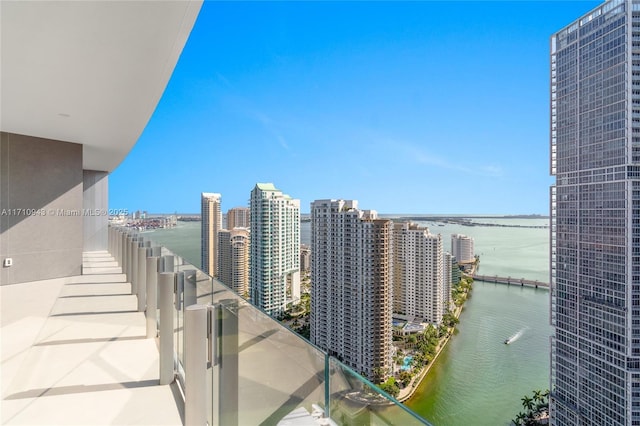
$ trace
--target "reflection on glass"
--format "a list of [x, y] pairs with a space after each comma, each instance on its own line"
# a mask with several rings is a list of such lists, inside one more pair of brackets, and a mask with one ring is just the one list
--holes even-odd
[[184, 342], [184, 309], [192, 304], [213, 305], [208, 325], [213, 337], [209, 342], [208, 365], [203, 367], [207, 377], [207, 388], [211, 396], [207, 400], [208, 422], [213, 425], [277, 424], [295, 419], [302, 424], [335, 425], [417, 425], [429, 424], [355, 372], [273, 319], [217, 280], [212, 278], [162, 246], [161, 269], [176, 272], [176, 281], [173, 308], [176, 371], [178, 379], [184, 385], [184, 355], [189, 349]]

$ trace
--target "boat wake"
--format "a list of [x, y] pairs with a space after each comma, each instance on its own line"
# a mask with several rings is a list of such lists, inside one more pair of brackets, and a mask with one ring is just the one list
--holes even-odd
[[504, 344], [508, 344], [507, 345], [512, 343], [519, 339], [524, 333], [527, 327], [526, 327], [524, 328], [523, 328], [513, 335], [504, 341]]

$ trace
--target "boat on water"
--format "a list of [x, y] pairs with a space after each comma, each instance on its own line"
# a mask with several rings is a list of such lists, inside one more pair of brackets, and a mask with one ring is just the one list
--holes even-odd
[[526, 328], [527, 327], [525, 327], [513, 335], [507, 338], [504, 342], [505, 345], [508, 345], [514, 342], [520, 338], [523, 334]]

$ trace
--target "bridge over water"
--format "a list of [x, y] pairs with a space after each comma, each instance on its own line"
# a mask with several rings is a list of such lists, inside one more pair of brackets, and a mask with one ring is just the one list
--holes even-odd
[[536, 288], [540, 287], [549, 289], [549, 283], [545, 282], [541, 282], [537, 280], [532, 280], [521, 278], [504, 277], [473, 274], [472, 277], [474, 280], [493, 283], [497, 283], [511, 285], [527, 286]]

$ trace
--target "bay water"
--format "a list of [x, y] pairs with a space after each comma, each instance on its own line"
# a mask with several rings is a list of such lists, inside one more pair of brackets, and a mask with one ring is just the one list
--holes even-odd
[[[553, 333], [549, 323], [549, 290], [489, 283], [475, 281], [472, 293], [463, 310], [457, 332], [436, 361], [412, 398], [405, 404], [436, 426], [508, 425], [522, 408], [520, 398], [535, 389], [543, 390], [549, 388], [549, 337]], [[522, 226], [546, 226], [550, 220], [543, 218], [528, 219], [512, 218], [473, 218], [472, 222], [505, 226], [470, 226], [439, 222], [426, 216], [417, 221], [420, 225], [429, 227], [431, 232], [442, 234], [444, 250], [450, 250], [450, 234], [459, 233], [474, 237], [476, 254], [480, 255], [480, 274], [524, 278], [549, 282], [549, 228], [530, 228]], [[176, 228], [144, 232], [148, 237], [170, 249], [200, 268], [200, 222], [179, 222]], [[310, 244], [310, 222], [301, 222], [301, 243]], [[504, 344], [505, 339], [519, 333], [520, 337], [508, 345]]]

